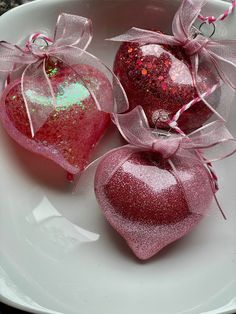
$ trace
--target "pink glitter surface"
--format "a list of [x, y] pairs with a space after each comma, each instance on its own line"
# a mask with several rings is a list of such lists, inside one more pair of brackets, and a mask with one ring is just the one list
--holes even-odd
[[116, 231], [125, 239], [132, 250], [139, 259], [146, 260], [159, 252], [162, 248], [186, 235], [199, 223], [209, 209], [212, 199], [212, 194], [208, 175], [205, 167], [196, 161], [189, 161], [184, 158], [174, 157], [172, 161], [175, 165], [175, 172], [171, 167], [168, 161], [163, 159], [160, 155], [150, 152], [136, 151], [127, 147], [123, 147], [107, 154], [97, 168], [95, 179], [95, 192], [97, 199], [106, 218]]
[[[21, 91], [20, 79], [13, 82], [6, 88], [1, 100], [0, 117], [2, 122], [9, 135], [18, 143], [30, 151], [37, 153], [53, 160], [69, 172], [73, 174], [78, 174], [87, 164], [94, 147], [102, 136], [110, 121], [109, 114], [98, 111], [95, 102], [85, 87], [78, 83], [79, 80], [74, 72], [68, 68], [64, 68], [63, 64], [47, 62], [47, 71], [52, 84], [53, 88], [57, 95], [59, 106], [51, 113], [43, 126], [38, 130], [32, 139], [29, 122]], [[77, 65], [73, 67], [75, 68], [86, 83], [89, 84], [91, 89], [97, 89], [102, 97], [107, 97], [107, 101], [112, 101], [112, 89], [110, 84], [103, 74], [94, 68], [86, 65]], [[47, 99], [41, 95], [36, 95], [29, 91], [29, 95], [35, 98], [35, 108], [47, 106]]]
[[[139, 105], [143, 106], [151, 127], [156, 126], [159, 128], [167, 128], [166, 119], [171, 119], [176, 112], [192, 100], [198, 97], [197, 91], [194, 86], [190, 70], [191, 69], [190, 60], [181, 47], [173, 47], [154, 44], [139, 45], [138, 43], [123, 43], [117, 53], [114, 65], [114, 71], [120, 80], [127, 94], [130, 104], [130, 110]], [[182, 115], [179, 120], [179, 127], [186, 132], [201, 127], [203, 123], [209, 119], [212, 113], [208, 107], [201, 101], [200, 101]], [[210, 83], [213, 78], [210, 69], [208, 65], [201, 65], [201, 72], [204, 79], [200, 82], [201, 90], [207, 90]]]

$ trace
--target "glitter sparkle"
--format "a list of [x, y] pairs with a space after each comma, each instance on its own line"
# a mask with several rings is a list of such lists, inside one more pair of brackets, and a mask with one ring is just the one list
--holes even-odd
[[[198, 97], [197, 91], [193, 84], [190, 68], [191, 67], [189, 58], [180, 47], [172, 47], [155, 44], [150, 44], [140, 45], [136, 43], [123, 43], [117, 53], [114, 65], [114, 71], [120, 80], [128, 96], [130, 107], [131, 110], [138, 105], [142, 106], [152, 127], [157, 126], [158, 128], [169, 129], [168, 123], [154, 122], [154, 113], [158, 110], [167, 110], [170, 114], [171, 119], [177, 111], [192, 100]], [[200, 127], [212, 114], [211, 110], [201, 101], [195, 105], [184, 113], [179, 120], [179, 126], [183, 131], [187, 132]], [[208, 64], [201, 66], [201, 71], [204, 71], [206, 79], [200, 82], [202, 90], [208, 90], [207, 84], [214, 78], [209, 68]], [[220, 100], [220, 94], [215, 94]]]
[[[97, 199], [106, 218], [117, 232], [125, 239], [130, 247], [138, 258], [145, 260], [153, 256], [166, 246], [175, 241], [181, 238], [191, 231], [201, 220], [208, 211], [212, 200], [211, 184], [205, 167], [196, 161], [189, 161], [188, 158], [180, 157], [175, 157], [175, 162], [176, 168], [174, 172], [169, 163], [156, 153], [146, 152], [133, 152], [131, 148], [123, 147], [115, 151], [108, 153], [99, 165], [96, 172], [95, 181], [95, 191]], [[181, 177], [181, 183], [178, 181]]]
[[[87, 164], [94, 148], [110, 122], [110, 118], [109, 114], [99, 111], [94, 100], [90, 95], [89, 91], [81, 83], [81, 77], [93, 94], [96, 91], [97, 96], [108, 100], [112, 99], [112, 89], [109, 81], [103, 74], [93, 67], [86, 65], [74, 65], [73, 69], [64, 66], [62, 62], [56, 66], [60, 69], [55, 75], [49, 76], [52, 87], [56, 94], [56, 98], [58, 107], [52, 111], [45, 122], [35, 134], [34, 138], [32, 138], [29, 121], [21, 91], [21, 83], [20, 79], [10, 84], [5, 90], [2, 101], [2, 109], [0, 117], [9, 134], [13, 137], [15, 141], [30, 151], [34, 152], [52, 160], [58, 164], [71, 174], [78, 174]], [[37, 119], [37, 115], [47, 113], [47, 106], [51, 105], [51, 101], [46, 92], [41, 95], [33, 92], [32, 90], [27, 90], [27, 96], [31, 102], [31, 112], [34, 113], [32, 117]], [[49, 60], [46, 70], [56, 63], [52, 60]], [[80, 73], [79, 77], [76, 73]]]

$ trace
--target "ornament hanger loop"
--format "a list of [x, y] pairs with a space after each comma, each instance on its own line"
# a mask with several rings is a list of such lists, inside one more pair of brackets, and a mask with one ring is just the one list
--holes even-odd
[[[206, 22], [202, 22], [200, 26], [199, 25], [199, 30], [200, 34], [201, 34], [206, 37], [210, 38], [213, 37], [216, 31], [216, 27], [214, 22], [213, 22], [210, 24], [209, 24]], [[210, 35], [206, 36], [202, 30], [202, 28], [206, 25], [208, 25], [208, 28], [211, 24], [212, 28], [212, 31]]]
[[45, 48], [44, 49], [48, 47], [49, 46], [49, 42], [43, 37], [38, 37], [34, 39], [33, 39], [32, 43], [36, 45], [41, 48]]
[[153, 120], [155, 127], [152, 132], [153, 132], [154, 135], [160, 138], [167, 138], [170, 136], [170, 132], [171, 128], [167, 131], [158, 128], [158, 123], [164, 123], [168, 125], [169, 119], [169, 113], [166, 111], [162, 109], [158, 110], [156, 110], [153, 115]]
[[47, 51], [48, 47], [53, 43], [53, 40], [46, 36], [45, 34], [41, 33], [35, 33], [30, 36], [28, 41], [26, 44], [26, 50], [31, 52], [36, 55], [40, 55], [44, 52]]

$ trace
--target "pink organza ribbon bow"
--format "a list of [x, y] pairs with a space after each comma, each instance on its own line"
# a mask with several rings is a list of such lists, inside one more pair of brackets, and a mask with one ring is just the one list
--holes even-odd
[[[218, 189], [217, 177], [212, 167], [211, 163], [215, 161], [220, 160], [232, 155], [236, 152], [236, 141], [230, 133], [223, 122], [218, 120], [208, 124], [196, 130], [187, 136], [184, 136], [180, 134], [171, 133], [157, 129], [152, 129], [150, 128], [144, 111], [141, 106], [138, 106], [129, 113], [121, 114], [113, 114], [113, 120], [119, 130], [128, 143], [132, 146], [134, 150], [138, 149], [156, 152], [160, 154], [164, 159], [169, 160], [174, 172], [175, 171], [174, 163], [175, 157], [179, 157], [184, 161], [188, 160], [189, 163], [196, 161], [205, 166], [208, 171], [214, 197], [224, 217], [225, 217], [221, 208], [215, 196]], [[181, 181], [181, 177], [177, 178], [182, 182]]]
[[214, 161], [221, 160], [235, 153], [236, 151], [236, 141], [228, 130], [223, 122], [219, 120], [210, 123], [196, 130], [189, 134], [184, 136], [180, 134], [172, 133], [158, 129], [153, 129], [149, 127], [148, 121], [142, 106], [138, 106], [129, 112], [124, 114], [113, 114], [113, 120], [123, 137], [125, 138], [128, 143], [137, 147], [157, 152], [161, 154], [163, 158], [167, 159], [172, 157], [181, 151], [181, 155], [188, 154], [187, 151], [194, 150], [200, 150], [206, 153], [208, 149], [210, 153], [214, 147], [220, 144], [226, 144], [222, 153], [218, 153], [217, 158], [204, 158], [204, 163], [210, 163]]
[[[122, 35], [109, 39], [113, 41], [130, 42], [137, 42], [141, 44], [156, 44], [176, 46], [182, 47], [191, 60], [191, 67], [193, 82], [197, 90], [199, 95], [205, 103], [220, 119], [225, 120], [229, 111], [228, 105], [232, 102], [236, 85], [236, 40], [213, 40], [202, 35], [200, 31], [193, 33], [193, 25], [200, 13], [203, 6], [207, 0], [183, 0], [181, 5], [174, 18], [172, 25], [173, 36], [167, 35], [153, 31], [136, 28], [132, 28]], [[201, 63], [213, 65], [211, 72], [214, 72], [214, 78], [210, 78], [208, 74], [201, 70]], [[200, 83], [203, 80], [207, 81], [208, 90], [204, 90]], [[220, 105], [218, 100], [214, 91], [221, 95]], [[207, 97], [203, 95], [207, 93]]]
[[[57, 105], [56, 100], [55, 93], [49, 78], [46, 72], [46, 63], [48, 59], [57, 60], [62, 61], [66, 67], [69, 67], [71, 71], [74, 71], [81, 81], [86, 87], [95, 101], [98, 109], [107, 112], [125, 112], [128, 108], [128, 101], [121, 85], [119, 81], [113, 73], [100, 60], [85, 50], [91, 42], [92, 36], [92, 23], [89, 19], [75, 15], [65, 14], [61, 14], [58, 19], [54, 34], [54, 38], [52, 41], [44, 35], [41, 39], [41, 44], [38, 43], [36, 37], [40, 40], [40, 36], [31, 36], [29, 41], [24, 49], [12, 44], [5, 42], [0, 42], [0, 72], [4, 72], [11, 75], [20, 70], [22, 93], [24, 100], [30, 124], [32, 136], [36, 133], [39, 128], [43, 125], [52, 111], [54, 111]], [[113, 102], [109, 103], [97, 95], [95, 91], [91, 91], [89, 86], [80, 75], [80, 74], [73, 69], [73, 65], [80, 63], [90, 65], [103, 73], [109, 79], [114, 91], [113, 96]], [[34, 111], [33, 102], [32, 104], [25, 91], [29, 89], [40, 95], [47, 97], [49, 104], [46, 109], [43, 105], [41, 110]]]

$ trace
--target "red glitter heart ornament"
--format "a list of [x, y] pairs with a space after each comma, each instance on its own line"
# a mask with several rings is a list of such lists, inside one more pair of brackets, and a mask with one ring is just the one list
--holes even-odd
[[[175, 169], [172, 168], [169, 162], [158, 153], [131, 148], [127, 146], [108, 153], [103, 159], [98, 166], [95, 177], [95, 193], [99, 204], [105, 217], [112, 226], [125, 240], [136, 256], [140, 259], [145, 260], [153, 256], [166, 246], [188, 234], [201, 221], [208, 209], [213, 197], [209, 176], [205, 167], [196, 160], [186, 158], [174, 157], [172, 161], [175, 165]], [[190, 200], [193, 207], [189, 208]]]
[[[21, 83], [20, 79], [12, 82], [5, 90], [2, 97], [0, 107], [0, 118], [8, 134], [18, 143], [30, 151], [37, 153], [54, 161], [70, 173], [77, 174], [84, 169], [88, 162], [92, 151], [107, 127], [110, 121], [109, 114], [99, 111], [91, 92], [96, 89], [97, 98], [104, 99], [109, 103], [112, 103], [112, 88], [110, 82], [104, 75], [92, 66], [84, 65], [76, 65], [70, 68], [57, 60], [47, 59], [46, 70], [56, 97], [57, 107], [49, 115], [46, 121], [32, 137], [28, 115], [22, 94]], [[47, 97], [29, 89], [25, 92], [32, 105], [32, 110], [36, 112], [45, 111], [50, 104]], [[85, 87], [89, 85], [89, 90]]]
[[[140, 104], [143, 107], [151, 127], [168, 128], [167, 121], [172, 119], [176, 112], [193, 100], [198, 98], [198, 94], [191, 74], [191, 63], [189, 58], [182, 47], [165, 45], [130, 43], [122, 44], [116, 56], [114, 67], [114, 71], [120, 80], [127, 94], [131, 110]], [[186, 132], [193, 130], [202, 126], [211, 116], [212, 112], [203, 101], [198, 101], [196, 104], [182, 114], [178, 122], [179, 127]], [[216, 80], [208, 64], [204, 64], [201, 68], [201, 81], [198, 83], [202, 90], [207, 90], [212, 84], [212, 80]], [[217, 99], [221, 96], [218, 90], [218, 97], [215, 95]]]
[[214, 112], [214, 120], [218, 119], [225, 121], [228, 117], [230, 106], [233, 102], [236, 88], [236, 61], [235, 54], [236, 40], [218, 40], [213, 37], [213, 33], [209, 36], [194, 26], [206, 1], [183, 0], [172, 21], [172, 35], [150, 30], [133, 27], [123, 34], [110, 38], [110, 40], [123, 43], [118, 52], [115, 60], [114, 69], [128, 95], [131, 109], [139, 105], [143, 107], [151, 127], [168, 128], [168, 125], [177, 127], [185, 133], [200, 128]]

